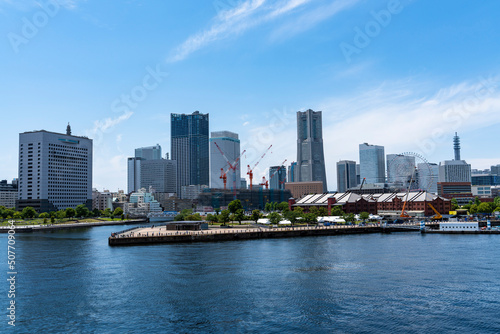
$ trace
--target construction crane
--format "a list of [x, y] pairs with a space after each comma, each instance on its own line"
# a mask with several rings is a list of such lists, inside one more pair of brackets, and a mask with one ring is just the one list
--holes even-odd
[[262, 177], [262, 182], [258, 185], [265, 187], [265, 189], [268, 189], [269, 187], [269, 182], [270, 181], [266, 180], [265, 176]]
[[411, 186], [414, 181], [413, 181], [416, 169], [416, 167], [413, 171], [412, 176], [410, 180], [406, 194], [406, 198], [404, 203], [400, 217], [403, 218], [410, 218], [410, 217], [406, 211], [406, 207], [408, 200], [409, 195]]
[[226, 161], [226, 162], [229, 167], [228, 169], [225, 173], [222, 167], [221, 170], [221, 177], [219, 178], [223, 179], [224, 183], [224, 189], [226, 189], [227, 177], [227, 173], [232, 170], [234, 172], [233, 175], [233, 187], [235, 197], [236, 195], [236, 171], [240, 161], [241, 156], [247, 151], [245, 149], [236, 159], [233, 163], [231, 163], [225, 154], [217, 143], [218, 142], [214, 142], [214, 143], [220, 152], [223, 157]]
[[436, 214], [435, 216], [430, 219], [434, 220], [441, 220], [443, 217], [435, 208], [431, 203], [428, 203], [428, 205]]
[[264, 153], [258, 160], [253, 167], [254, 168], [250, 168], [250, 165], [247, 165], [248, 169], [247, 175], [249, 175], [250, 185], [250, 190], [254, 189], [253, 188], [253, 170], [257, 167], [260, 162], [265, 156], [267, 153], [272, 147], [272, 145], [269, 146], [269, 147]]
[[[267, 183], [266, 190], [269, 185], [269, 183], [272, 179], [284, 165], [287, 161], [287, 159], [285, 159], [282, 164], [278, 167], [270, 177], [268, 181], [265, 181], [266, 185]], [[279, 186], [280, 185], [284, 182], [279, 182]], [[264, 177], [263, 180], [264, 182]]]
[[221, 174], [220, 179], [224, 180], [223, 181], [224, 186], [224, 190], [226, 190], [227, 179], [227, 175], [223, 168], [221, 168]]

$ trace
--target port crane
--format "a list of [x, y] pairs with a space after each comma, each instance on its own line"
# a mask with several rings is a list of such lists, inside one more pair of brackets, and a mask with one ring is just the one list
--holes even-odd
[[272, 145], [270, 145], [266, 151], [265, 151], [252, 168], [250, 168], [250, 165], [247, 165], [248, 168], [247, 175], [249, 175], [250, 186], [250, 190], [254, 189], [253, 188], [253, 170], [257, 167], [260, 162], [265, 156], [267, 153], [272, 147]]
[[403, 218], [410, 218], [410, 217], [406, 211], [406, 208], [409, 196], [411, 186], [414, 181], [414, 177], [416, 169], [416, 167], [413, 171], [411, 179], [407, 189], [406, 196], [404, 197], [406, 197], [402, 210], [400, 217]]
[[435, 216], [434, 216], [430, 219], [435, 220], [441, 220], [443, 217], [435, 208], [431, 203], [427, 203], [430, 208], [435, 212]]
[[234, 196], [236, 199], [236, 171], [238, 166], [240, 162], [241, 156], [247, 151], [245, 150], [237, 157], [233, 163], [231, 163], [225, 154], [217, 143], [218, 142], [214, 142], [214, 143], [220, 152], [223, 157], [226, 161], [227, 165], [229, 166], [227, 170], [225, 172], [223, 168], [221, 168], [221, 174], [220, 178], [223, 180], [224, 186], [224, 190], [226, 190], [227, 177], [227, 173], [232, 170], [233, 172], [233, 186]]

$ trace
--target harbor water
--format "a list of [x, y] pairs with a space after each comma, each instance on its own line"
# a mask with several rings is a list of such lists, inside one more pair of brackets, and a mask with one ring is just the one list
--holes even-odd
[[[129, 227], [110, 227], [16, 234], [16, 327], [9, 328], [7, 317], [3, 316], [2, 332], [23, 333], [471, 333], [500, 333], [500, 237], [496, 235], [422, 235], [416, 232], [406, 233], [355, 235], [236, 241], [210, 243], [109, 247], [107, 239], [110, 233]], [[2, 274], [7, 278], [7, 234], [1, 234], [0, 243], [5, 258], [0, 261]], [[5, 279], [0, 288], [2, 310], [7, 315], [9, 285]]]

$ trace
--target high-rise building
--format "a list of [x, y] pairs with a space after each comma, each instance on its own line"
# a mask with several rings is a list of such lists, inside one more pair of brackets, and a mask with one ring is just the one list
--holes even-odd
[[158, 143], [156, 146], [147, 147], [139, 148], [135, 149], [135, 157], [137, 158], [141, 158], [145, 160], [157, 160], [162, 159], [162, 151], [161, 147]]
[[461, 160], [461, 156], [460, 151], [461, 150], [460, 145], [460, 138], [458, 135], [458, 133], [455, 133], [454, 140], [454, 153], [455, 159], [453, 159], [457, 161]]
[[356, 164], [356, 173], [357, 185], [360, 185], [361, 183], [360, 165], [361, 164]]
[[39, 212], [46, 212], [75, 207], [84, 203], [90, 210], [92, 207], [92, 163], [93, 145], [92, 140], [86, 137], [71, 136], [71, 129], [68, 125], [66, 134], [50, 132], [44, 130], [21, 133], [19, 137], [19, 196], [16, 205], [17, 211], [30, 206]]
[[[224, 187], [223, 181], [221, 178], [221, 169], [226, 172], [227, 182], [227, 189], [240, 188], [241, 170], [241, 161], [235, 162], [240, 156], [240, 142], [238, 134], [228, 131], [211, 132], [210, 145], [210, 188], [219, 189], [223, 189]], [[235, 168], [231, 169], [227, 161], [228, 160]], [[224, 157], [221, 153], [221, 150], [224, 154]], [[219, 146], [220, 150], [216, 147]]]
[[297, 162], [292, 162], [288, 168], [288, 182], [296, 182], [297, 180]]
[[359, 145], [360, 165], [360, 180], [366, 178], [366, 184], [381, 183], [385, 183], [385, 152], [383, 146], [371, 145], [365, 143]]
[[491, 166], [491, 171], [490, 169], [491, 175], [496, 175], [500, 176], [500, 165], [495, 165], [497, 166]]
[[141, 187], [141, 162], [143, 159], [139, 157], [129, 157], [127, 163], [127, 191], [130, 195], [130, 193], [138, 191]]
[[466, 163], [464, 160], [448, 160], [440, 163], [439, 170], [439, 182], [471, 182], [471, 165]]
[[388, 154], [386, 158], [387, 162], [387, 183], [397, 184], [397, 186], [401, 186], [402, 188], [407, 189], [411, 181], [411, 189], [417, 189], [417, 179], [418, 175], [416, 173], [416, 162], [414, 156], [399, 154]]
[[327, 191], [326, 173], [323, 147], [322, 128], [322, 111], [316, 112], [310, 109], [304, 112], [297, 112], [297, 177], [299, 182], [308, 182], [319, 181], [323, 182], [323, 192]]
[[350, 188], [356, 187], [357, 185], [356, 165], [357, 165], [355, 161], [344, 160], [337, 162], [337, 192], [346, 192]]
[[437, 194], [438, 190], [437, 186], [439, 175], [439, 165], [432, 163], [426, 164], [428, 163], [420, 163], [417, 165], [418, 175], [418, 187], [423, 190], [436, 194]]
[[0, 181], [0, 206], [2, 206], [6, 208], [11, 209], [15, 208], [16, 202], [18, 198], [18, 180], [14, 179], [11, 184], [7, 184], [7, 180], [4, 180]]
[[284, 190], [285, 188], [284, 184], [287, 180], [286, 178], [286, 174], [287, 174], [285, 166], [271, 166], [269, 170], [269, 188], [272, 189], [277, 189]]
[[179, 194], [182, 186], [193, 185], [209, 185], [209, 172], [210, 168], [209, 161], [209, 114], [201, 114], [198, 110], [191, 114], [171, 114], [171, 150], [172, 160], [177, 160], [177, 185]]
[[160, 159], [158, 160], [140, 160], [140, 188], [144, 188], [148, 189], [152, 187], [156, 193], [176, 193], [177, 189], [177, 162], [174, 160]]

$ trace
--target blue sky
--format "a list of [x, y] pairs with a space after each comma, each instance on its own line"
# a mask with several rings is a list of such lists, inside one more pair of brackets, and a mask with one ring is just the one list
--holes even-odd
[[17, 176], [18, 136], [20, 132], [42, 129], [63, 132], [70, 121], [75, 134], [94, 138], [94, 188], [111, 190], [126, 189], [126, 159], [136, 147], [160, 144], [165, 154], [170, 148], [170, 113], [190, 113], [196, 110], [210, 114], [210, 131], [227, 130], [238, 132], [247, 153], [242, 164], [252, 164], [271, 143], [274, 147], [255, 172], [259, 179], [269, 166], [296, 160], [296, 111], [310, 108], [323, 111], [323, 130], [329, 189], [336, 189], [336, 162], [342, 159], [359, 160], [358, 145], [364, 142], [385, 146], [387, 153], [417, 152], [433, 163], [453, 158], [452, 137], [457, 130], [462, 138], [462, 157], [479, 170], [500, 163], [498, 148], [498, 126], [500, 122], [499, 21], [500, 3], [495, 1], [429, 0], [304, 0], [128, 1], [60, 0], [56, 3], [49, 0], [31, 1], [0, 0], [0, 77], [2, 126], [0, 141], [3, 152], [0, 179], [11, 179]]

